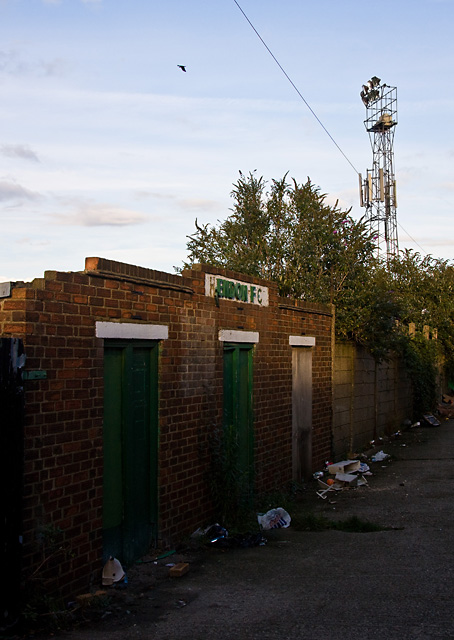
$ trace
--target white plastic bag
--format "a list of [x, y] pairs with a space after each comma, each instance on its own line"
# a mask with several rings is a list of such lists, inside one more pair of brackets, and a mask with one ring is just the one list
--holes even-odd
[[260, 525], [263, 530], [269, 530], [279, 528], [285, 528], [289, 527], [291, 520], [290, 515], [282, 508], [277, 508], [271, 510], [264, 514], [258, 514], [257, 518]]
[[379, 451], [379, 452], [372, 456], [371, 460], [374, 462], [377, 462], [387, 460], [385, 459], [389, 458], [389, 454], [384, 453], [383, 450]]

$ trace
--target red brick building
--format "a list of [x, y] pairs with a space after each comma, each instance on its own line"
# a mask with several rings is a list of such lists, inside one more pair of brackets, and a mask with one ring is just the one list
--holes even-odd
[[22, 338], [25, 350], [25, 453], [23, 543], [24, 569], [29, 572], [42, 561], [42, 541], [48, 531], [60, 530], [62, 544], [72, 552], [58, 560], [58, 584], [68, 592], [86, 588], [99, 579], [104, 557], [112, 552], [126, 564], [144, 553], [157, 538], [168, 545], [212, 520], [209, 474], [212, 449], [209, 441], [214, 430], [229, 427], [239, 441], [238, 463], [254, 493], [265, 493], [313, 473], [331, 454], [333, 308], [280, 298], [273, 283], [203, 265], [177, 276], [99, 258], [87, 258], [84, 272], [45, 272], [44, 279], [2, 286], [0, 296], [0, 337]]

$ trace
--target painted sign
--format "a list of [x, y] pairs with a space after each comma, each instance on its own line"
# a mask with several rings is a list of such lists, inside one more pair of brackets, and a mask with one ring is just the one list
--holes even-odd
[[228, 299], [247, 304], [254, 304], [260, 306], [269, 306], [269, 295], [268, 288], [261, 286], [226, 278], [225, 277], [211, 274], [205, 274], [205, 295], [221, 299]]

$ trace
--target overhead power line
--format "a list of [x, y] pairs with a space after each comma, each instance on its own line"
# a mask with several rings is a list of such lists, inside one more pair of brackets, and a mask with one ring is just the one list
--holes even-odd
[[398, 221], [398, 226], [403, 230], [414, 244], [426, 255], [428, 255], [427, 253], [419, 244], [410, 234]]
[[307, 107], [334, 144], [356, 173], [357, 175], [359, 172], [341, 148], [327, 129], [294, 83], [284, 69], [266, 43], [244, 11], [238, 2], [234, 0], [235, 3], [247, 21], [262, 43], [277, 65]]
[[[339, 145], [324, 125], [320, 119], [304, 97], [298, 88], [289, 76], [278, 60], [251, 21], [242, 8], [237, 0], [233, 0], [242, 14], [264, 46], [279, 68], [309, 110], [322, 128], [337, 148], [353, 169], [358, 176], [359, 172]], [[405, 229], [399, 224], [402, 229], [423, 253], [428, 254]]]

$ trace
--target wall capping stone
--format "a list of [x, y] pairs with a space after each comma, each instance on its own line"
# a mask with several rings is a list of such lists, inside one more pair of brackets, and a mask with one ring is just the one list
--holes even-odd
[[153, 340], [163, 340], [168, 339], [169, 330], [167, 325], [160, 325], [137, 323], [126, 323], [98, 321], [96, 324], [96, 337], [107, 339], [130, 339]]
[[257, 332], [237, 330], [220, 330], [218, 335], [221, 342], [248, 343], [253, 343], [255, 344], [259, 342], [259, 333]]
[[289, 336], [289, 345], [297, 347], [299, 346], [304, 347], [314, 347], [316, 343], [316, 338], [308, 336]]

